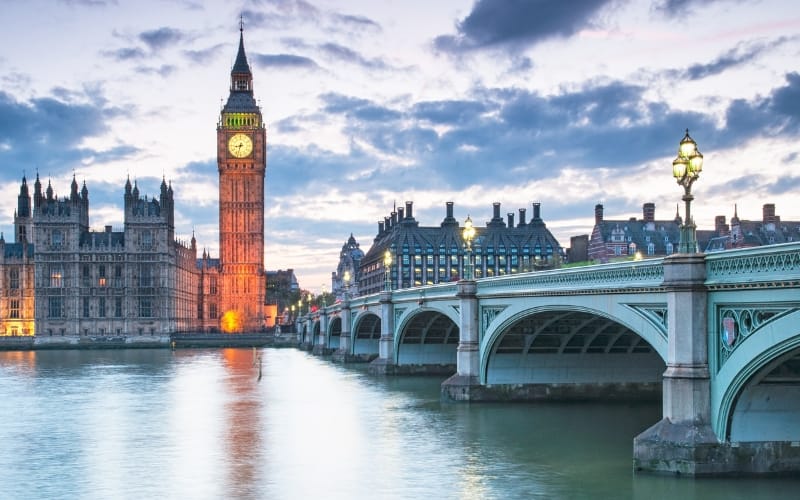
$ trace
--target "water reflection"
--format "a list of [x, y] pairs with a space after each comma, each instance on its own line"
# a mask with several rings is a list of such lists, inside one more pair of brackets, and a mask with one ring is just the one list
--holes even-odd
[[376, 378], [365, 375], [362, 368], [345, 368], [294, 350], [263, 350], [263, 379], [259, 381], [251, 349], [214, 350], [47, 351], [0, 354], [0, 482], [3, 498], [260, 498], [391, 499], [666, 498], [720, 499], [789, 496], [797, 491], [800, 481], [767, 479], [697, 481], [631, 474], [632, 437], [660, 418], [660, 405], [544, 404], [442, 404], [439, 400], [440, 378]]
[[243, 349], [223, 349], [221, 353], [226, 373], [225, 381], [229, 397], [226, 403], [225, 431], [226, 437], [225, 443], [226, 461], [228, 472], [226, 481], [231, 490], [225, 494], [239, 498], [252, 498], [258, 495], [258, 476], [263, 454], [266, 450], [261, 435], [263, 427], [260, 417], [262, 400], [258, 391], [259, 379], [260, 351], [251, 352]]

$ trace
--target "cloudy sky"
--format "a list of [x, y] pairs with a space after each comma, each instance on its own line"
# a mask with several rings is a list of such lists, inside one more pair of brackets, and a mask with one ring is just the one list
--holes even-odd
[[318, 291], [337, 264], [339, 250], [352, 231], [366, 252], [384, 215], [410, 200], [422, 225], [439, 225], [448, 201], [454, 201], [457, 219], [490, 220], [493, 202], [502, 202], [502, 214], [540, 201], [544, 220], [565, 247], [570, 236], [591, 232], [594, 204], [603, 202], [607, 218], [640, 217], [643, 202], [656, 202], [656, 218], [671, 219], [683, 192], [671, 177], [671, 162], [687, 126], [706, 158], [704, 172], [694, 187], [693, 213], [700, 228], [711, 228], [715, 214], [731, 216], [735, 202], [741, 218], [760, 219], [762, 203], [773, 202], [784, 220], [800, 220], [800, 67], [800, 4], [795, 0], [258, 0], [246, 1], [0, 0], [0, 228], [11, 241], [14, 209], [22, 175], [50, 180], [57, 194], [66, 196], [73, 173], [89, 188], [91, 225], [122, 227], [122, 189], [128, 175], [145, 194], [156, 195], [163, 176], [173, 184], [177, 201], [176, 232], [186, 241], [195, 230], [199, 245], [218, 255], [218, 202], [215, 137], [221, 102], [227, 97], [230, 69], [236, 54], [240, 13], [244, 18], [245, 47], [254, 75], [255, 92], [268, 126], [265, 265], [268, 269], [295, 268], [302, 287]]

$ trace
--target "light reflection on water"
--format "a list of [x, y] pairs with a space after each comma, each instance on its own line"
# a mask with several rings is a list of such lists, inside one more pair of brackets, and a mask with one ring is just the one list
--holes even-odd
[[800, 480], [692, 480], [635, 475], [631, 471], [632, 438], [659, 418], [659, 405], [539, 404], [443, 404], [439, 402], [439, 379], [423, 377], [372, 378], [360, 368], [345, 368], [294, 350], [263, 350], [263, 377], [260, 382], [251, 349], [214, 350], [137, 350], [0, 352], [0, 497], [5, 498], [173, 498], [368, 499], [648, 498], [733, 498], [790, 497], [798, 491]]

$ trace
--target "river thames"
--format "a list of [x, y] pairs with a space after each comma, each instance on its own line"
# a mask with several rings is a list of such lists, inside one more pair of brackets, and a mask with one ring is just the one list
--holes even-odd
[[632, 474], [632, 437], [660, 419], [660, 404], [452, 404], [439, 402], [440, 378], [420, 377], [375, 378], [358, 368], [343, 367], [293, 349], [260, 349], [261, 371], [250, 349], [191, 350], [139, 350], [0, 352], [0, 497], [7, 499], [113, 499], [122, 498], [217, 499], [240, 498], [287, 499], [413, 499], [642, 498], [721, 499], [798, 498], [800, 479], [692, 479]]

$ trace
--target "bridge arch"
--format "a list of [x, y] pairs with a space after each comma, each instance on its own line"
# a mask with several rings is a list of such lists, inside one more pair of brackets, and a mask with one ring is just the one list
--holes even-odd
[[643, 390], [651, 394], [660, 393], [662, 376], [665, 369], [666, 336], [632, 309], [619, 303], [608, 312], [578, 304], [548, 304], [526, 309], [522, 308], [499, 315], [488, 329], [481, 343], [480, 375], [482, 384], [528, 384], [554, 386], [607, 385], [611, 392], [621, 388], [629, 392]]
[[[719, 370], [712, 384], [712, 424], [719, 438], [733, 442], [766, 441], [800, 441], [800, 309], [794, 311], [770, 322], [742, 339]], [[717, 345], [718, 338], [711, 345]]]
[[456, 365], [459, 338], [458, 317], [434, 308], [419, 307], [402, 318], [396, 329], [397, 333], [394, 339], [394, 362], [398, 365]]
[[338, 349], [340, 345], [341, 334], [342, 330], [342, 322], [340, 316], [336, 315], [331, 318], [328, 323], [327, 342], [327, 347], [331, 349]]
[[353, 324], [352, 333], [352, 354], [358, 355], [361, 354], [377, 354], [379, 351], [379, 344], [381, 333], [381, 318], [377, 314], [367, 311], [357, 315]]
[[315, 319], [312, 324], [311, 333], [312, 331], [311, 338], [311, 344], [315, 346], [318, 342], [318, 340], [320, 333], [320, 323], [319, 319]]

